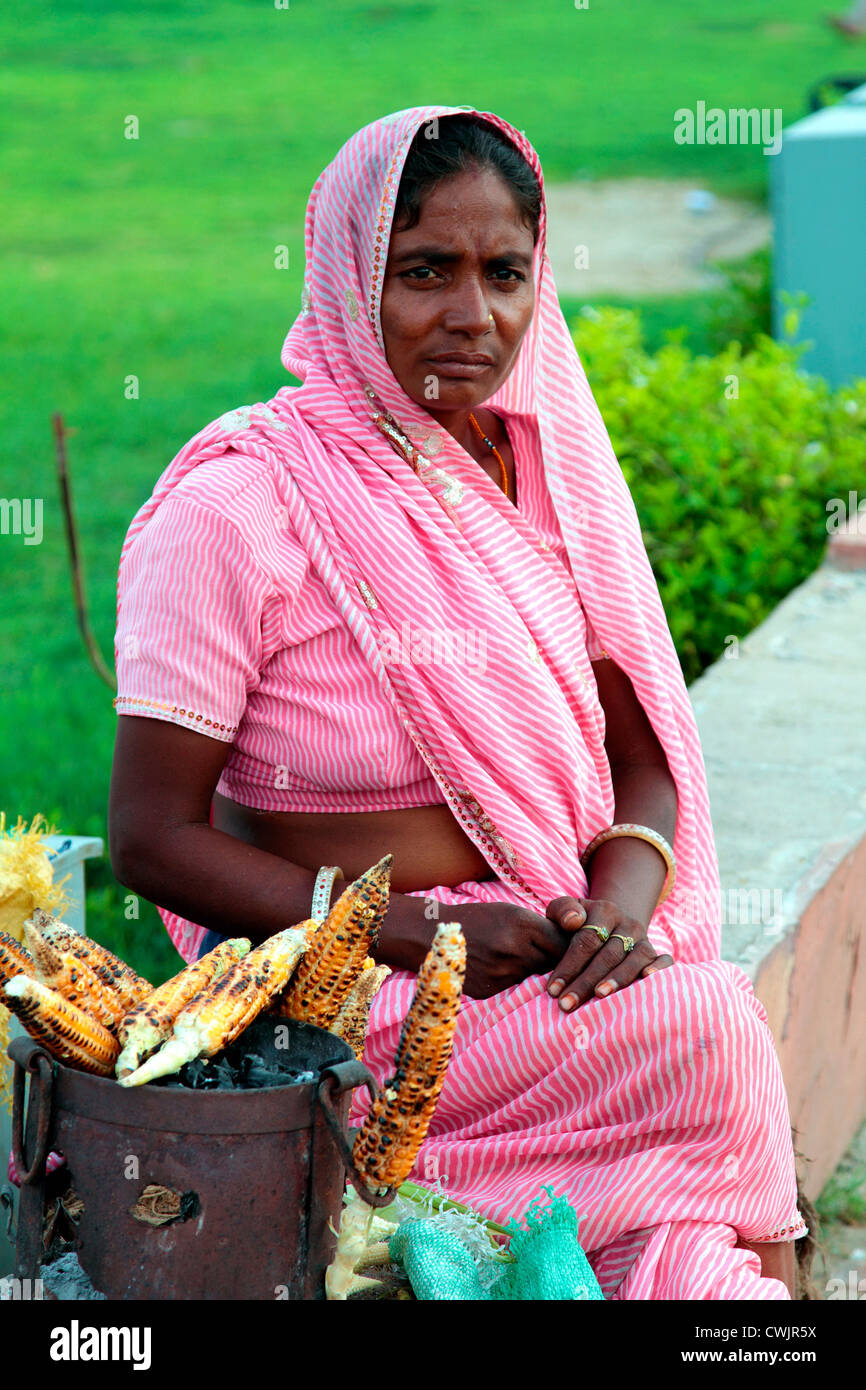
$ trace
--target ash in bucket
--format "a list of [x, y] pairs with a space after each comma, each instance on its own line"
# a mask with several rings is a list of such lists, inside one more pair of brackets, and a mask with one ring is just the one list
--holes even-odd
[[336, 1037], [310, 1025], [290, 1020], [264, 1017], [256, 1019], [233, 1043], [208, 1061], [199, 1059], [185, 1064], [176, 1074], [156, 1079], [148, 1084], [158, 1087], [210, 1090], [241, 1090], [316, 1084], [322, 1068], [346, 1060], [346, 1046]]

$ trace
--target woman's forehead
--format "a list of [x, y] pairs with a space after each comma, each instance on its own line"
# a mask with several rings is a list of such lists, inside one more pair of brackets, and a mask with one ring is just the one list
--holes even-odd
[[438, 249], [464, 247], [470, 243], [484, 243], [494, 255], [493, 247], [498, 245], [500, 254], [510, 252], [531, 258], [534, 241], [532, 230], [511, 189], [498, 170], [487, 168], [474, 168], [446, 178], [434, 185], [421, 197], [417, 221], [410, 227], [403, 226], [398, 212], [391, 229], [390, 246], [391, 258], [435, 244]]
[[412, 142], [423, 135], [434, 143], [440, 136], [439, 117], [474, 115], [514, 146], [535, 175], [541, 192], [542, 222], [544, 218], [543, 175], [537, 153], [523, 134], [498, 116], [468, 108], [411, 108], [383, 118], [357, 132], [343, 147], [322, 177], [338, 194], [346, 211], [352, 204], [355, 214], [352, 221], [365, 222], [394, 202]]

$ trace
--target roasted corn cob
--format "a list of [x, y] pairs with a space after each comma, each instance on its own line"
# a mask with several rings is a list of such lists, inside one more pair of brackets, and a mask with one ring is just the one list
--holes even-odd
[[[458, 923], [442, 923], [437, 929], [435, 939], [420, 969], [415, 993], [403, 1026], [395, 1060], [395, 1072], [372, 1105], [353, 1146], [353, 1159], [363, 1181], [373, 1190], [401, 1184], [408, 1176], [427, 1132], [445, 1076], [459, 1011], [466, 960], [465, 941]], [[329, 1299], [344, 1300], [356, 1285], [354, 1268], [365, 1247], [373, 1209], [358, 1196], [343, 1212], [335, 1259], [326, 1274], [326, 1292]]]
[[353, 1157], [360, 1174], [370, 1188], [401, 1184], [408, 1176], [427, 1131], [444, 1080], [460, 1005], [465, 967], [465, 943], [459, 924], [441, 924], [419, 972], [415, 994], [402, 1029], [395, 1062], [395, 1074], [374, 1102], [354, 1144]]
[[223, 942], [152, 992], [147, 998], [123, 1018], [117, 1030], [122, 1049], [116, 1063], [116, 1076], [121, 1078], [132, 1073], [170, 1037], [177, 1015], [233, 964], [249, 953], [251, 944], [247, 938], [238, 938]]
[[40, 928], [31, 919], [25, 923], [25, 937], [34, 962], [36, 978], [42, 983], [57, 991], [60, 995], [114, 1033], [128, 1009], [124, 999], [106, 979], [104, 971], [95, 968], [57, 942], [48, 939]]
[[308, 923], [276, 934], [250, 952], [248, 956], [233, 965], [175, 1018], [172, 1035], [154, 1055], [135, 1071], [119, 1080], [119, 1084], [126, 1087], [140, 1085], [161, 1076], [176, 1072], [187, 1062], [199, 1057], [207, 1058], [214, 1055], [237, 1037], [286, 985], [308, 945]]
[[118, 1050], [118, 1043], [109, 1031], [55, 991], [40, 982], [22, 974], [16, 976], [5, 985], [3, 997], [6, 1006], [16, 1014], [30, 1035], [60, 1061], [73, 1068], [104, 1076], [111, 1076]]
[[369, 1014], [373, 999], [391, 971], [387, 965], [377, 965], [372, 958], [368, 957], [359, 975], [351, 989], [333, 1025], [332, 1031], [352, 1047], [358, 1060], [362, 1060]]
[[378, 938], [378, 933], [388, 905], [391, 855], [387, 855], [363, 874], [344, 891], [317, 932], [289, 987], [277, 1003], [276, 1010], [281, 1016], [306, 1022], [330, 1031]]
[[154, 987], [120, 958], [98, 942], [75, 931], [65, 923], [37, 908], [30, 920], [48, 942], [57, 947], [67, 956], [73, 956], [98, 974], [104, 981], [122, 1000], [125, 1013], [134, 1008], [152, 993]]
[[0, 983], [10, 980], [17, 974], [23, 974], [31, 978], [35, 977], [35, 966], [32, 958], [28, 951], [14, 938], [7, 933], [0, 930]]

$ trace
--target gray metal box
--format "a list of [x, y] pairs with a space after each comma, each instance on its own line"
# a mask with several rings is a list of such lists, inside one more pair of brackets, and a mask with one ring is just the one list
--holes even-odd
[[797, 341], [813, 340], [814, 344], [801, 358], [804, 369], [824, 376], [835, 386], [856, 377], [866, 377], [866, 85], [851, 93], [844, 101], [806, 117], [784, 131], [781, 151], [772, 158], [770, 189], [775, 228], [774, 303], [774, 334], [782, 337], [785, 306], [780, 303], [780, 292], [806, 291], [811, 300], [802, 313]]

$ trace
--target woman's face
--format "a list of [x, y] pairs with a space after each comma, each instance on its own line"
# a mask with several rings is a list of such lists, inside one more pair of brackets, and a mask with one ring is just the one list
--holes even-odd
[[383, 288], [381, 319], [387, 362], [405, 392], [446, 427], [492, 396], [509, 375], [534, 311], [533, 233], [522, 219], [510, 187], [495, 170], [473, 168], [438, 184], [424, 198], [417, 226], [392, 232]]

